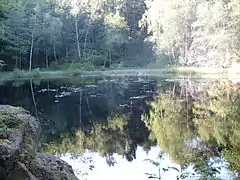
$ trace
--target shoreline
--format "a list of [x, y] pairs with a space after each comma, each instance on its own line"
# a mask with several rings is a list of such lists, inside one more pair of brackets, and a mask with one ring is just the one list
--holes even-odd
[[[154, 69], [144, 68], [119, 68], [115, 69], [99, 70], [89, 71], [77, 69], [73, 70], [59, 70], [55, 71], [45, 70], [33, 69], [31, 72], [22, 70], [7, 72], [0, 72], [0, 82], [13, 81], [17, 80], [40, 79], [54, 79], [74, 77], [87, 77], [92, 76], [90, 77], [99, 76], [164, 76], [169, 77], [167, 76], [180, 77], [188, 77], [211, 78], [229, 78], [229, 73], [231, 69], [214, 68], [202, 67], [204, 68], [188, 67], [170, 67], [168, 68], [158, 68]], [[240, 71], [235, 73], [231, 73], [232, 78], [236, 77], [236, 76], [240, 75]]]

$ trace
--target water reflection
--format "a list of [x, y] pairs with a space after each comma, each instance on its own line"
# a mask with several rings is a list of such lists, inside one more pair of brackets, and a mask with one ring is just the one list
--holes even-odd
[[[165, 175], [160, 176], [170, 178], [170, 174], [174, 174], [174, 178], [191, 177], [206, 179], [220, 176], [224, 179], [229, 179], [232, 174], [227, 171], [226, 167], [234, 173], [238, 173], [240, 169], [240, 136], [240, 86], [224, 80], [194, 80], [184, 79], [172, 80], [160, 79], [156, 77], [119, 77], [115, 78], [90, 77], [86, 78], [63, 79], [50, 81], [10, 82], [0, 87], [0, 104], [9, 104], [23, 107], [31, 111], [33, 115], [37, 112], [43, 126], [42, 140], [43, 144], [42, 151], [61, 156], [70, 163], [69, 156], [84, 162], [90, 161], [87, 167], [93, 170], [83, 172], [82, 168], [77, 169], [88, 178], [94, 177], [94, 170], [98, 168], [98, 163], [104, 161], [105, 165], [101, 165], [101, 169], [95, 170], [103, 173], [111, 170], [116, 173], [123, 171], [118, 166], [128, 167], [127, 164], [132, 167], [145, 166], [151, 165], [151, 168], [144, 167], [150, 177], [152, 169], [160, 170], [158, 166], [141, 160], [150, 158], [154, 163], [158, 153], [164, 151], [168, 162], [172, 162], [177, 169], [167, 167], [160, 167]], [[128, 180], [134, 174], [120, 173], [119, 175], [126, 175]], [[141, 179], [148, 179], [146, 175], [141, 174]], [[140, 174], [135, 174], [134, 178], [140, 176]], [[154, 178], [161, 178], [157, 174]], [[89, 155], [90, 160], [84, 156]], [[161, 149], [154, 147], [158, 145]], [[154, 151], [155, 156], [151, 156]], [[94, 157], [98, 159], [92, 161]]]
[[[78, 178], [85, 180], [85, 179], [90, 180], [100, 179], [111, 180], [116, 178], [123, 179], [136, 179], [141, 180], [152, 179], [175, 180], [178, 178], [181, 179], [185, 178], [183, 179], [197, 179], [201, 178], [201, 174], [196, 174], [194, 170], [193, 165], [186, 166], [185, 169], [181, 166], [172, 161], [170, 157], [166, 153], [161, 160], [157, 159], [161, 150], [159, 147], [152, 147], [150, 151], [146, 153], [143, 148], [139, 147], [138, 146], [136, 154], [136, 159], [131, 162], [125, 161], [122, 157], [116, 154], [112, 155], [116, 162], [114, 168], [106, 164], [105, 158], [100, 155], [99, 153], [95, 153], [87, 151], [82, 156], [73, 159], [71, 155], [67, 154], [60, 158], [68, 162], [72, 166], [75, 171]], [[227, 170], [227, 162], [216, 162], [211, 165], [215, 168], [221, 168], [221, 172], [218, 174], [216, 174], [216, 178], [221, 179], [234, 179], [235, 175]], [[152, 161], [160, 164], [160, 167], [153, 164]]]

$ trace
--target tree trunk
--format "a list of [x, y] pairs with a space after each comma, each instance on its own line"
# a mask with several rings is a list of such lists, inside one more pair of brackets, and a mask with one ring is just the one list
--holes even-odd
[[111, 50], [109, 56], [110, 56], [109, 63], [109, 69], [111, 67], [112, 61], [112, 57]]
[[39, 119], [38, 117], [38, 113], [37, 109], [36, 102], [33, 89], [33, 83], [31, 78], [30, 83], [31, 93], [34, 107], [35, 108], [36, 118]]
[[171, 60], [170, 53], [171, 55], [170, 51], [170, 48], [168, 43], [167, 46], [167, 53], [168, 63], [169, 61], [171, 65]]
[[20, 70], [22, 67], [22, 57], [20, 53], [19, 66]]
[[85, 57], [85, 53], [87, 41], [87, 39], [90, 27], [91, 22], [89, 19], [88, 27], [85, 35], [84, 46], [83, 57]]
[[16, 52], [15, 64], [15, 68], [18, 68], [18, 59], [17, 54]]
[[81, 57], [81, 53], [80, 48], [79, 39], [78, 26], [77, 17], [75, 17], [75, 24], [76, 38], [77, 45], [78, 55], [79, 59]]
[[45, 56], [46, 64], [46, 68], [48, 68], [49, 67], [48, 54], [46, 49]]
[[56, 63], [58, 64], [56, 50], [56, 44], [54, 39], [54, 48], [53, 46], [54, 52], [54, 58]]
[[188, 51], [188, 46], [187, 37], [185, 40], [184, 54], [185, 63], [188, 64], [188, 59], [187, 55]]
[[104, 68], [106, 68], [107, 57], [105, 57], [104, 64]]
[[66, 58], [68, 61], [68, 45], [66, 43]]
[[112, 48], [108, 47], [108, 53], [109, 63], [109, 67], [110, 69], [112, 62], [112, 58], [111, 49]]
[[80, 93], [79, 96], [80, 96], [79, 103], [80, 103], [79, 108], [79, 121], [81, 126], [82, 122], [82, 88], [79, 93]]
[[31, 44], [30, 52], [29, 63], [29, 71], [33, 70], [32, 69], [32, 61], [33, 51], [34, 39], [34, 35], [32, 31]]
[[83, 57], [85, 57], [85, 53], [87, 41], [88, 31], [88, 29], [85, 36], [84, 44]]
[[172, 46], [171, 51], [172, 49], [172, 55], [175, 62], [176, 59], [174, 50], [174, 46]]
[[[16, 55], [15, 60], [15, 68], [18, 68], [18, 53], [16, 51], [15, 57]], [[16, 39], [17, 37], [17, 45], [19, 48], [19, 39], [17, 35]]]

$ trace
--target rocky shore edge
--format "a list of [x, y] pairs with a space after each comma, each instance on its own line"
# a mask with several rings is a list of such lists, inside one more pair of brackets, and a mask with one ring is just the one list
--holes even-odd
[[29, 112], [24, 109], [20, 107], [15, 107], [7, 105], [0, 105], [0, 180], [79, 180], [74, 174], [72, 167], [65, 162], [54, 155], [38, 153], [40, 146], [40, 124], [38, 120], [32, 116], [31, 116]]

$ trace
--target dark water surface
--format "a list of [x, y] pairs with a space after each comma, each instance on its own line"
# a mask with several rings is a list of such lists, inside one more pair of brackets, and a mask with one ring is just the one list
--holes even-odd
[[93, 77], [50, 80], [36, 80], [9, 82], [0, 85], [0, 104], [7, 104], [24, 107], [41, 120], [42, 128], [42, 151], [59, 156], [73, 166], [75, 172], [79, 179], [86, 179], [90, 180], [97, 179], [133, 179], [142, 180], [150, 178], [163, 179], [236, 179], [240, 170], [240, 85], [232, 83], [226, 80], [200, 80], [178, 79], [174, 80], [154, 77], [125, 77], [112, 78], [104, 77]]

